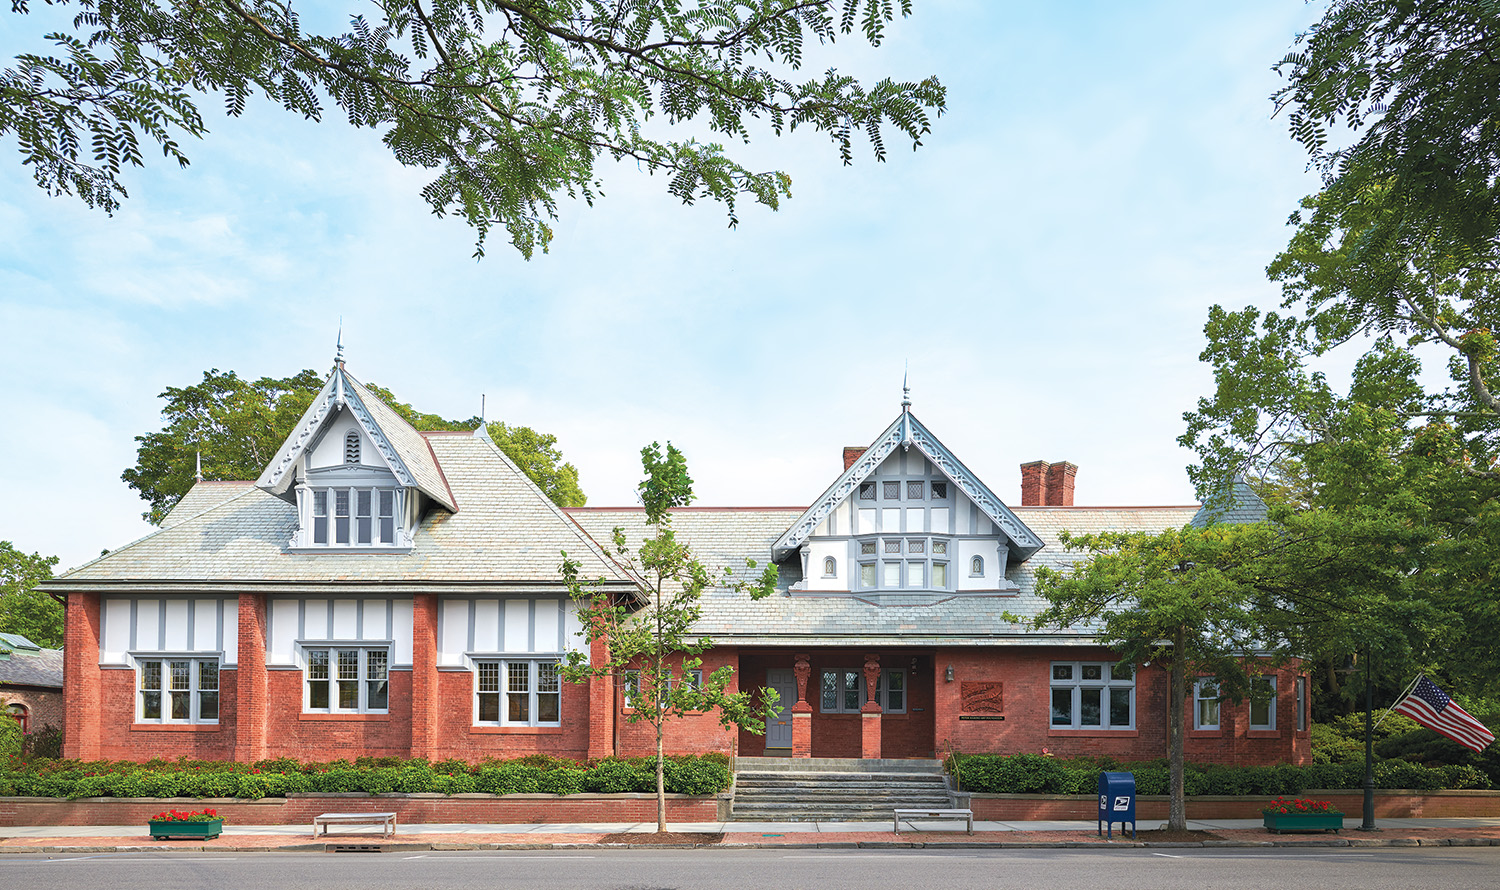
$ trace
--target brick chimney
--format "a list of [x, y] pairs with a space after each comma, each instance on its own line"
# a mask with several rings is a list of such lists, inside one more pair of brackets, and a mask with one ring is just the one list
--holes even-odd
[[843, 449], [843, 457], [844, 469], [846, 470], [851, 466], [862, 456], [866, 449], [864, 446], [845, 446]]
[[1079, 467], [1069, 462], [1059, 462], [1050, 465], [1046, 471], [1047, 477], [1045, 503], [1049, 506], [1073, 506], [1075, 479]]
[[1048, 472], [1050, 465], [1044, 461], [1034, 461], [1021, 465], [1021, 490], [1022, 506], [1040, 506], [1047, 503], [1048, 483]]

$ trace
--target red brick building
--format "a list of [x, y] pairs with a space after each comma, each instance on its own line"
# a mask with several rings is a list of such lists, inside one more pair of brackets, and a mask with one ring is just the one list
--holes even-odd
[[[543, 753], [584, 759], [652, 751], [648, 726], [627, 723], [622, 678], [568, 684], [557, 672], [559, 658], [589, 648], [557, 570], [562, 550], [622, 599], [638, 595], [631, 575], [599, 546], [618, 526], [634, 539], [647, 533], [640, 509], [559, 509], [482, 433], [419, 433], [338, 365], [288, 441], [255, 482], [199, 482], [153, 534], [45, 584], [67, 598], [66, 756], [85, 758], [211, 757], [247, 760], [284, 756], [315, 760], [371, 755], [477, 758]], [[1040, 608], [1032, 586], [1037, 565], [1064, 566], [1073, 558], [1056, 543], [1060, 531], [1160, 530], [1193, 521], [1199, 507], [1099, 508], [1073, 507], [1074, 465], [1035, 463], [1022, 466], [1022, 505], [1009, 508], [903, 406], [899, 417], [869, 446], [844, 449], [844, 470], [809, 508], [690, 508], [674, 511], [673, 527], [712, 568], [771, 559], [781, 572], [776, 595], [757, 601], [726, 588], [707, 592], [698, 629], [715, 640], [702, 669], [731, 665], [740, 688], [775, 687], [786, 706], [764, 736], [723, 729], [712, 713], [674, 721], [667, 730], [670, 750], [829, 757], [931, 757], [945, 750], [1108, 754], [1126, 760], [1166, 753], [1166, 677], [1157, 667], [1122, 665], [1084, 633], [1033, 634], [1007, 620]], [[1218, 702], [1210, 678], [1196, 686], [1188, 755], [1199, 760], [1302, 763], [1308, 756], [1306, 683], [1294, 670], [1267, 670], [1261, 681], [1273, 694], [1254, 703]]]

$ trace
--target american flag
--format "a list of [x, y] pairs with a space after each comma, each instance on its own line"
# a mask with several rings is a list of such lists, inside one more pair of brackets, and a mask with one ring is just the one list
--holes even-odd
[[1477, 752], [1482, 751], [1495, 740], [1495, 735], [1457, 704], [1435, 684], [1423, 676], [1405, 698], [1400, 700], [1392, 709], [1408, 716], [1425, 726]]

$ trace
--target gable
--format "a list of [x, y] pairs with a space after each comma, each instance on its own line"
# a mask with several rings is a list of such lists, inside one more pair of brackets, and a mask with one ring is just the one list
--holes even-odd
[[996, 527], [1012, 556], [1018, 561], [1028, 558], [1043, 546], [1042, 540], [1033, 532], [981, 481], [907, 410], [901, 414], [798, 519], [773, 545], [772, 558], [780, 562], [796, 551], [839, 506], [857, 494], [860, 484], [866, 481], [898, 450], [915, 451], [927, 460], [935, 471], [948, 481]]
[[385, 470], [403, 487], [416, 489], [451, 512], [458, 507], [429, 446], [418, 431], [350, 375], [340, 362], [256, 483], [257, 487], [286, 500], [293, 500], [289, 493], [297, 477], [297, 466], [305, 461], [308, 469], [343, 464], [344, 436], [350, 431], [359, 432], [361, 444], [359, 466]]

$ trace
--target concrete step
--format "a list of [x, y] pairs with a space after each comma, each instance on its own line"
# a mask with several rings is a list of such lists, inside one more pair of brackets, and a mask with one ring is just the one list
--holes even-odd
[[948, 808], [951, 804], [941, 766], [937, 761], [812, 759], [739, 758], [731, 821], [882, 821], [892, 817], [895, 808]]

